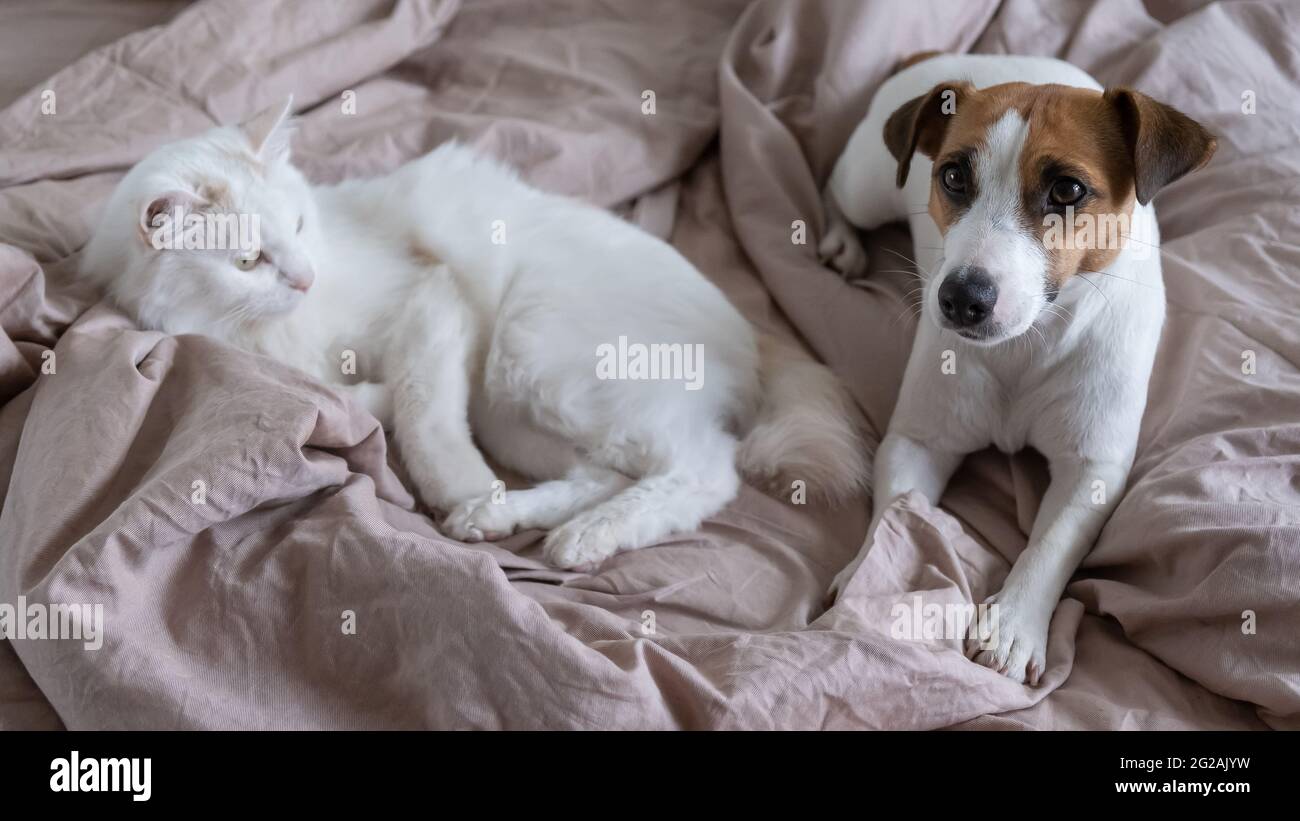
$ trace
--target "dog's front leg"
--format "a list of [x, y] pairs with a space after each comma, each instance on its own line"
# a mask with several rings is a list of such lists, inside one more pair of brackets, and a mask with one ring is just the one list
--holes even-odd
[[1093, 545], [1123, 491], [1130, 464], [1072, 459], [1055, 459], [1050, 462], [1051, 481], [1033, 526], [1028, 546], [1016, 560], [1000, 592], [985, 601], [994, 607], [991, 618], [993, 629], [985, 642], [972, 637], [967, 643], [967, 652], [979, 663], [1019, 681], [1036, 685], [1045, 668], [1047, 637], [1051, 618], [1072, 574]]
[[883, 439], [875, 457], [873, 481], [873, 514], [866, 538], [856, 558], [836, 576], [831, 585], [827, 600], [833, 601], [845, 587], [873, 544], [876, 529], [885, 510], [896, 497], [912, 490], [920, 491], [932, 504], [937, 504], [949, 480], [965, 454], [943, 451], [914, 438], [890, 431]]

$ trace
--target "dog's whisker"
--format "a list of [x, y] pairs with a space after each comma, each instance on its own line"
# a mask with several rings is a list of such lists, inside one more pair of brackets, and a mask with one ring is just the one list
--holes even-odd
[[[886, 248], [881, 250], [894, 254], [894, 255], [915, 266], [918, 270], [923, 272], [928, 278], [933, 276], [932, 271], [921, 265], [918, 261], [907, 256], [892, 249]], [[942, 267], [944, 257], [941, 256], [937, 262], [938, 267]]]
[[914, 259], [891, 248], [882, 248], [885, 252], [893, 254], [901, 259], [914, 265], [918, 268], [922, 266]]
[[905, 304], [901, 310], [897, 312], [890, 323], [891, 327], [906, 319], [918, 319], [921, 315], [921, 307], [918, 305]]
[[916, 270], [896, 269], [881, 269], [882, 272], [900, 274], [922, 282], [928, 282], [929, 278], [927, 274]]
[[1085, 276], [1080, 276], [1081, 281], [1085, 282], [1092, 286], [1102, 297], [1106, 301], [1107, 310], [1111, 311], [1111, 305], [1108, 298], [1104, 292], [1100, 287]]
[[1134, 242], [1154, 249], [1158, 249], [1159, 245], [1144, 241], [1131, 236], [1130, 234], [1118, 234], [1121, 240]]
[[1079, 274], [1094, 274], [1104, 276], [1121, 281], [1128, 282], [1140, 286], [1155, 289], [1152, 285], [1128, 278], [1123, 277], [1103, 271], [1081, 271], [1076, 272]]

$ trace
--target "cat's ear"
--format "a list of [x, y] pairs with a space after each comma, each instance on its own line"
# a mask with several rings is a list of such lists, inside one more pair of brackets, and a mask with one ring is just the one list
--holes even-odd
[[139, 229], [142, 240], [158, 250], [169, 247], [172, 239], [176, 236], [171, 229], [175, 223], [177, 231], [183, 231], [185, 216], [199, 209], [206, 204], [204, 200], [194, 193], [181, 190], [163, 192], [142, 205], [139, 217]]
[[240, 128], [248, 140], [254, 155], [265, 161], [272, 160], [287, 159], [292, 135], [288, 122], [292, 112], [293, 96], [289, 95], [287, 99], [260, 112], [241, 124]]

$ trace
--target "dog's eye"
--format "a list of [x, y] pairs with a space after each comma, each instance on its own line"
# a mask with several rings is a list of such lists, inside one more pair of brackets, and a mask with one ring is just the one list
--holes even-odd
[[1078, 180], [1067, 177], [1061, 177], [1054, 182], [1049, 191], [1049, 198], [1052, 204], [1060, 206], [1068, 206], [1077, 204], [1087, 192], [1085, 187]]
[[250, 271], [263, 261], [263, 255], [259, 253], [256, 255], [246, 255], [235, 258], [235, 266], [242, 271]]
[[965, 192], [966, 188], [966, 183], [963, 171], [960, 166], [955, 163], [952, 163], [945, 166], [941, 171], [941, 181], [945, 189], [949, 192], [955, 194], [961, 194]]

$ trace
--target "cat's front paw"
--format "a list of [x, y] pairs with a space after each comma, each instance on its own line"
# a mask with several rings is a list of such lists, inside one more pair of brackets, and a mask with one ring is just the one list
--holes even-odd
[[426, 460], [412, 459], [407, 461], [407, 468], [418, 496], [427, 506], [435, 511], [449, 513], [464, 505], [470, 504], [493, 494], [502, 495], [507, 488], [479, 458], [454, 461], [447, 459], [434, 470], [427, 466], [435, 460], [431, 458]]
[[565, 569], [592, 568], [616, 552], [621, 545], [621, 535], [616, 521], [607, 517], [579, 515], [549, 533], [543, 543], [543, 557], [551, 565]]
[[1006, 595], [1004, 591], [987, 599], [983, 604], [990, 609], [990, 629], [987, 636], [973, 635], [967, 638], [965, 645], [966, 653], [973, 661], [1019, 682], [1036, 686], [1045, 670], [1048, 630], [1054, 607], [1044, 607], [1026, 604]]
[[494, 541], [508, 537], [516, 531], [518, 523], [507, 497], [497, 493], [490, 493], [462, 503], [453, 508], [443, 523], [443, 533], [463, 542], [472, 543], [484, 541]]

